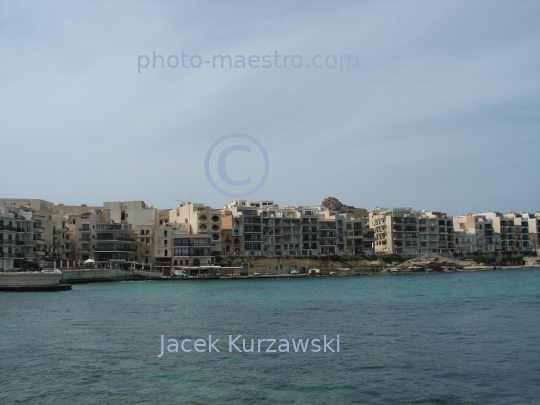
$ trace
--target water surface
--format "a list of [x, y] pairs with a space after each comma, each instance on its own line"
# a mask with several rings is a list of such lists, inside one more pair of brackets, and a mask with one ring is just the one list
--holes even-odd
[[[324, 404], [333, 403], [396, 404], [540, 404], [540, 269], [433, 274], [298, 279], [214, 280], [164, 282], [156, 281], [121, 282], [74, 285], [72, 291], [49, 293], [0, 293], [0, 403], [37, 404], [148, 404], [269, 403]], [[225, 342], [229, 334], [253, 338], [312, 339], [340, 335], [340, 353], [323, 353], [167, 353], [159, 359], [160, 337], [180, 339], [208, 338], [209, 334], [221, 339], [220, 348], [227, 349]]]

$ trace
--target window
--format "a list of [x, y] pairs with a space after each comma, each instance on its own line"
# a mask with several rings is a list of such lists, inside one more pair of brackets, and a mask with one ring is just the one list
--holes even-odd
[[193, 240], [193, 246], [205, 246], [207, 244], [205, 239], [203, 238], [197, 238]]
[[175, 238], [174, 241], [174, 246], [190, 246], [190, 242], [189, 244], [190, 239], [188, 238]]
[[174, 250], [174, 256], [189, 256], [189, 247], [175, 247]]

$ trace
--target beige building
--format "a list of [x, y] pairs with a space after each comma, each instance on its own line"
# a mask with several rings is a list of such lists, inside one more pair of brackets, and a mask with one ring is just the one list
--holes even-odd
[[29, 208], [35, 210], [52, 210], [54, 205], [53, 203], [45, 200], [39, 199], [2, 198], [0, 199], [0, 206], [17, 207], [24, 207]]
[[71, 216], [71, 222], [74, 227], [74, 258], [77, 262], [82, 263], [86, 260], [92, 259], [98, 262], [115, 262], [119, 264], [128, 263], [130, 264], [135, 261], [136, 257], [135, 241], [132, 234], [132, 226], [126, 222], [117, 223], [111, 219], [110, 211], [106, 209], [100, 210], [95, 208], [92, 212]]
[[62, 211], [54, 208], [54, 204], [48, 201], [39, 199], [11, 199], [0, 199], [0, 206], [14, 208], [19, 207], [24, 211], [31, 212], [33, 222], [33, 233], [32, 237], [34, 242], [33, 251], [35, 255], [35, 259], [41, 263], [50, 262], [57, 260], [66, 259], [69, 255], [69, 234], [66, 226], [67, 218]]
[[61, 203], [57, 205], [52, 205], [52, 210], [56, 212], [60, 210], [62, 214], [66, 215], [73, 214], [83, 214], [89, 212], [91, 212], [96, 209], [103, 209], [103, 206], [89, 206], [86, 204], [82, 204], [77, 206], [71, 205], [65, 205]]
[[480, 214], [475, 215], [467, 214], [462, 216], [454, 217], [453, 221], [454, 225], [455, 251], [461, 253], [484, 252], [492, 252], [501, 250], [500, 235], [495, 232], [492, 219]]
[[175, 267], [191, 267], [208, 266], [214, 264], [214, 257], [212, 253], [213, 246], [210, 234], [189, 234], [189, 224], [171, 223], [159, 226], [155, 230], [154, 263], [153, 271], [162, 271], [163, 274], [167, 274], [174, 270]]
[[498, 212], [489, 211], [477, 215], [485, 217], [492, 220], [494, 232], [501, 235], [501, 251], [512, 251], [516, 252], [521, 251], [526, 251], [530, 250], [530, 246], [529, 223], [528, 218], [524, 218], [521, 214], [517, 214], [512, 212], [505, 214]]
[[540, 254], [539, 247], [540, 220], [540, 212], [528, 213], [523, 212], [519, 214], [521, 214], [523, 219], [527, 220], [528, 224], [529, 240], [529, 246], [530, 250], [534, 251]]
[[222, 211], [202, 204], [188, 202], [181, 204], [178, 208], [169, 210], [168, 224], [188, 224], [188, 234], [205, 235], [210, 235], [212, 247], [211, 247], [212, 255], [220, 255], [222, 250], [222, 241], [221, 232], [222, 226], [221, 221], [222, 215]]
[[150, 269], [154, 260], [154, 232], [164, 218], [168, 218], [168, 212], [166, 216], [163, 211], [153, 207], [149, 207], [144, 201], [136, 200], [137, 201], [109, 202], [104, 202], [104, 208], [110, 211], [111, 221], [117, 223], [124, 222], [130, 224], [133, 231], [133, 238], [136, 244], [136, 250], [137, 252], [135, 260], [139, 268], [146, 269]]
[[30, 268], [35, 259], [35, 242], [33, 239], [33, 224], [31, 212], [23, 210], [17, 207], [0, 205], [0, 271], [10, 271], [14, 269], [25, 268]]
[[286, 207], [282, 208], [270, 200], [251, 202], [244, 200], [235, 200], [223, 209], [226, 229], [232, 228], [232, 241], [240, 244], [243, 237], [243, 251], [244, 255], [285, 256], [331, 255], [372, 253], [374, 237], [373, 232], [363, 226], [362, 220], [350, 218], [345, 214], [339, 214], [321, 206], [309, 207]]
[[375, 208], [369, 215], [369, 223], [375, 234], [375, 253], [422, 254], [454, 251], [454, 236], [453, 219], [444, 213], [432, 211], [414, 211], [411, 207], [390, 209], [384, 208]]
[[231, 210], [224, 208], [222, 211], [222, 218], [221, 222], [222, 226], [222, 256], [242, 256], [244, 244], [243, 242], [242, 223], [242, 214], [237, 212], [233, 214]]

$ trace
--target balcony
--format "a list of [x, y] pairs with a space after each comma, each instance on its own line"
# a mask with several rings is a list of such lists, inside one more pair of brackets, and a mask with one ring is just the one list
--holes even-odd
[[101, 234], [102, 235], [98, 234], [96, 240], [100, 242], [105, 241], [120, 241], [131, 242], [135, 243], [135, 239], [130, 237], [122, 237], [118, 235], [109, 236]]
[[[114, 249], [94, 249], [94, 252], [101, 252], [99, 253], [108, 252], [124, 252], [135, 253], [136, 251], [136, 249], [129, 249], [121, 248], [118, 248]], [[81, 250], [80, 248], [80, 251], [90, 251], [88, 250]]]

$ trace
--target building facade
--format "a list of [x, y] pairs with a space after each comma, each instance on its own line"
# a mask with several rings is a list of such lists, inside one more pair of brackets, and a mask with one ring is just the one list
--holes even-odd
[[0, 271], [10, 271], [15, 269], [28, 267], [28, 262], [34, 262], [35, 258], [35, 243], [33, 235], [33, 222], [31, 216], [31, 212], [23, 210], [17, 207], [12, 207], [0, 205]]
[[442, 212], [428, 211], [414, 211], [411, 207], [390, 209], [384, 208], [375, 208], [369, 215], [370, 228], [374, 228], [375, 246], [375, 253], [422, 254], [448, 252], [454, 252], [454, 234], [453, 219]]

